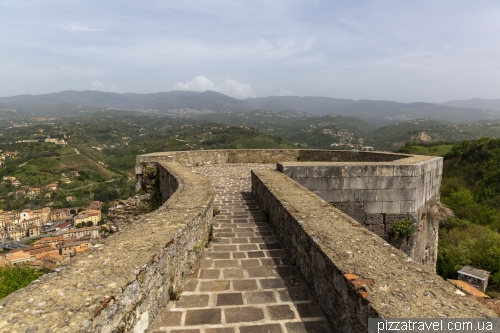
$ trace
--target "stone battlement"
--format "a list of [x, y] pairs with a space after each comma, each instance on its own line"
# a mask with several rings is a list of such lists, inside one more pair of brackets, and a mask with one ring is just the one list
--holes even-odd
[[[335, 328], [344, 332], [366, 332], [366, 317], [497, 317], [472, 299], [460, 295], [430, 268], [415, 261], [377, 236], [366, 222], [375, 214], [380, 214], [384, 228], [395, 218], [392, 214], [417, 218], [420, 223], [430, 201], [439, 202], [439, 188], [441, 160], [400, 154], [369, 152], [307, 150], [217, 150], [155, 153], [138, 156], [136, 170], [139, 190], [146, 174], [155, 174], [148, 185], [160, 191], [163, 204], [154, 212], [137, 216], [118, 233], [102, 241], [100, 245], [70, 260], [68, 267], [42, 277], [28, 286], [0, 300], [0, 331], [21, 332], [145, 332], [170, 301], [170, 296], [180, 289], [184, 278], [190, 273], [202, 253], [213, 222], [213, 186], [209, 179], [194, 172], [197, 166], [216, 166], [228, 163], [280, 163], [278, 170], [255, 170], [252, 175], [252, 190], [256, 200], [312, 290], [319, 304]], [[405, 181], [411, 183], [409, 200], [400, 200], [399, 212], [382, 210], [376, 213], [368, 208], [380, 198], [399, 199], [396, 191], [407, 190]], [[313, 184], [311, 191], [340, 191], [340, 201], [326, 201], [300, 184], [305, 179]], [[324, 190], [315, 189], [316, 184], [325, 182], [331, 185]], [[403, 213], [401, 209], [409, 201], [415, 204]], [[356, 220], [348, 215], [352, 210], [358, 215]], [[297, 177], [300, 170], [306, 170], [305, 177]], [[410, 245], [417, 249], [423, 243], [414, 242]], [[361, 191], [366, 191], [366, 200], [361, 200]], [[349, 191], [360, 191], [351, 198]]]

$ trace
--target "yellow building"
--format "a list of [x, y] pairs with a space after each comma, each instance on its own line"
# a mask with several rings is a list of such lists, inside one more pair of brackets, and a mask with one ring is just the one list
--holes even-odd
[[28, 253], [26, 253], [22, 251], [15, 251], [17, 252], [12, 252], [6, 253], [0, 256], [1, 258], [10, 262], [10, 264], [16, 265], [24, 263], [27, 263], [36, 259], [33, 257]]
[[95, 238], [99, 238], [99, 236], [100, 226], [91, 226], [93, 227], [80, 228], [72, 229], [63, 231], [62, 233], [65, 239], [72, 238], [81, 238], [86, 237]]
[[65, 244], [61, 246], [61, 255], [64, 256], [69, 256], [71, 257], [77, 254], [85, 251], [89, 249], [89, 242], [87, 241], [80, 241], [82, 242], [77, 242]]

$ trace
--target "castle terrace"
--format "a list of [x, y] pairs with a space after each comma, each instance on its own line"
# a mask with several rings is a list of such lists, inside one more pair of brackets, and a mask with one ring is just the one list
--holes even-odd
[[[45, 276], [0, 301], [0, 330], [8, 332], [142, 332], [155, 330], [169, 332], [282, 332], [365, 332], [369, 317], [460, 317], [491, 318], [497, 316], [473, 299], [463, 296], [452, 286], [434, 273], [433, 269], [393, 247], [386, 240], [364, 226], [287, 175], [283, 167], [308, 163], [314, 171], [314, 162], [331, 163], [333, 170], [337, 163], [365, 163], [376, 166], [372, 170], [385, 169], [384, 165], [391, 163], [393, 172], [384, 177], [404, 177], [394, 171], [399, 164], [420, 169], [424, 185], [433, 165], [438, 172], [440, 162], [429, 158], [387, 153], [304, 150], [223, 150], [156, 153], [137, 156], [138, 190], [157, 186], [165, 203], [157, 210], [139, 217], [125, 228], [82, 256], [73, 258], [66, 268]], [[214, 189], [222, 194], [225, 188], [239, 194], [248, 202], [248, 207], [231, 207], [232, 201], [214, 198]], [[213, 223], [215, 236], [220, 238], [220, 244], [214, 243], [204, 250]], [[231, 166], [246, 171], [246, 176], [234, 176], [225, 170]], [[155, 177], [150, 187], [145, 187], [147, 174], [154, 169]], [[221, 214], [213, 218], [214, 200], [220, 205]], [[185, 291], [177, 302], [169, 300], [180, 289]], [[238, 267], [244, 264], [256, 264], [255, 269]], [[242, 215], [251, 211], [253, 220]], [[438, 193], [434, 193], [431, 198], [439, 202]], [[420, 193], [433, 193], [427, 189], [420, 189]], [[249, 163], [260, 164], [245, 167]]]

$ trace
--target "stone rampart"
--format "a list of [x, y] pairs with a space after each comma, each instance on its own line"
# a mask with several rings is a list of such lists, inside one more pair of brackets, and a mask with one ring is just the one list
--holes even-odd
[[[413, 259], [427, 264], [431, 267], [435, 267], [437, 256], [437, 240], [439, 221], [431, 218], [429, 211], [433, 205], [439, 205], [441, 177], [443, 162], [441, 157], [414, 156], [388, 162], [366, 162], [332, 163], [288, 162], [278, 163], [278, 170], [282, 172], [316, 194], [323, 199], [341, 210], [393, 245], [403, 250]], [[406, 219], [410, 219], [416, 222], [417, 232], [410, 237], [401, 237], [395, 239], [389, 231], [391, 224]]]
[[[228, 163], [280, 162], [284, 172], [285, 162], [299, 163], [310, 161], [319, 166], [326, 162], [331, 166], [353, 166], [345, 171], [354, 178], [356, 162], [396, 165], [406, 159], [407, 169], [414, 170], [415, 165], [430, 158], [388, 153], [304, 150], [220, 150], [158, 153], [137, 156], [138, 191], [155, 189], [165, 203], [154, 212], [136, 217], [134, 223], [125, 223], [122, 231], [104, 240], [96, 247], [71, 259], [68, 266], [55, 273], [48, 274], [24, 288], [0, 300], [0, 331], [15, 332], [143, 332], [168, 303], [170, 294], [178, 290], [183, 278], [188, 274], [207, 240], [213, 217], [213, 187], [209, 180], [194, 173], [183, 166]], [[315, 293], [321, 305], [340, 332], [366, 332], [367, 317], [494, 317], [495, 315], [471, 299], [456, 295], [456, 289], [446, 283], [430, 269], [412, 260], [403, 253], [345, 214], [279, 171], [257, 171], [252, 175], [253, 191], [261, 207], [269, 212], [270, 221]], [[393, 165], [391, 175], [378, 175], [387, 168], [379, 166], [366, 168], [380, 177], [405, 177], [396, 173]], [[422, 166], [421, 185], [427, 183], [426, 167]], [[154, 177], [149, 177], [152, 165], [156, 165]], [[432, 194], [427, 186], [421, 193]], [[346, 187], [341, 190], [349, 191], [355, 189]], [[433, 189], [438, 186], [431, 182]], [[376, 191], [384, 188], [372, 188]]]
[[450, 317], [475, 318], [497, 317], [494, 313], [483, 307], [474, 300], [458, 294], [456, 289], [427, 267], [410, 259], [406, 254], [390, 245], [354, 220], [279, 171], [267, 170], [253, 170], [252, 175], [252, 191], [260, 207], [269, 217], [269, 221], [309, 285], [315, 292], [317, 299], [333, 326], [338, 332], [349, 333], [366, 332], [368, 319], [376, 317], [395, 318], [423, 317], [428, 318]]
[[202, 246], [207, 240], [213, 217], [212, 203], [213, 197], [213, 188], [208, 179], [192, 173], [178, 163], [158, 162], [163, 199], [167, 201], [156, 211], [143, 216], [134, 223], [127, 224], [121, 232], [104, 240], [94, 248], [71, 259], [68, 266], [56, 273], [46, 274], [26, 287], [0, 300], [0, 332], [144, 332], [169, 301], [171, 293], [178, 291], [183, 279], [190, 271], [201, 253]]
[[[394, 246], [406, 252], [412, 259], [423, 263], [434, 269], [437, 261], [437, 247], [439, 222], [431, 213], [439, 203], [439, 193], [443, 161], [442, 157], [417, 156], [384, 152], [338, 151], [329, 150], [243, 149], [231, 150], [205, 150], [156, 153], [137, 156], [138, 165], [156, 161], [174, 161], [188, 166], [221, 164], [226, 163], [264, 163], [277, 162], [279, 170], [359, 222]], [[412, 220], [418, 231], [410, 236], [395, 238], [390, 231], [391, 224], [407, 219]], [[138, 173], [138, 183], [142, 176]]]
[[[137, 164], [149, 162], [168, 161], [190, 166], [203, 165], [212, 165], [226, 163], [272, 163], [283, 162], [306, 161], [360, 162], [385, 162], [392, 161], [407, 157], [409, 155], [381, 152], [370, 152], [334, 150], [274, 149], [229, 149], [227, 150], [211, 150], [177, 151], [146, 154], [137, 156]], [[136, 174], [141, 175], [141, 168], [136, 168]]]

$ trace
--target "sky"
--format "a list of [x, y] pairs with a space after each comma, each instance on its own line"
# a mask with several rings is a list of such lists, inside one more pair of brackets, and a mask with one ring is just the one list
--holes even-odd
[[0, 0], [0, 96], [49, 93], [67, 90], [95, 90], [123, 93], [149, 93], [174, 90], [217, 91], [236, 98], [258, 97], [282, 95], [317, 96], [351, 99], [389, 100], [401, 102], [443, 102], [456, 99], [485, 98], [500, 98], [500, 1], [466, 0], [359, 0], [353, 1], [321, 0], [143, 0], [139, 1], [95, 0]]

